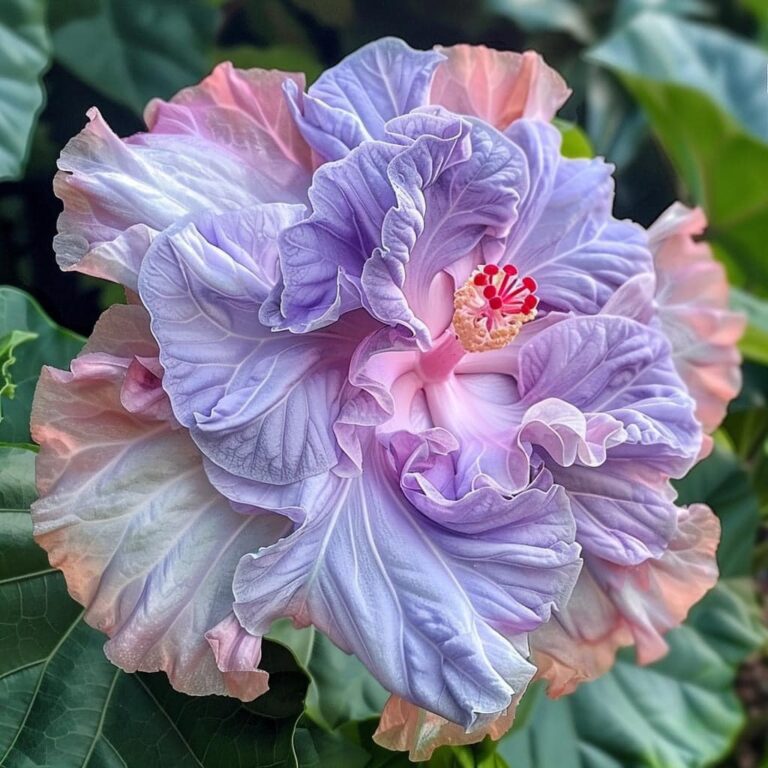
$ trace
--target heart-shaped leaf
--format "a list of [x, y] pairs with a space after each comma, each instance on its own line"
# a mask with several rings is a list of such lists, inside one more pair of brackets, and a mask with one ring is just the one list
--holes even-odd
[[595, 682], [582, 685], [574, 694], [552, 702], [542, 696], [523, 729], [515, 729], [500, 742], [499, 751], [514, 768], [537, 768], [550, 765], [565, 768], [698, 768], [711, 764], [728, 749], [744, 723], [744, 713], [732, 686], [738, 664], [765, 641], [765, 630], [748, 581], [722, 582], [695, 608], [687, 624], [667, 636], [671, 651], [662, 661], [645, 668], [635, 666], [629, 653], [621, 654], [613, 670]]
[[209, 68], [207, 54], [213, 43], [216, 13], [210, 5], [202, 0], [99, 0], [97, 14], [90, 5], [84, 9], [84, 15], [61, 19], [53, 34], [54, 53], [56, 60], [96, 90], [140, 113], [152, 97], [168, 98], [182, 88], [199, 81]]
[[163, 674], [126, 674], [109, 663], [102, 650], [104, 637], [81, 621], [82, 608], [68, 597], [62, 575], [48, 566], [45, 553], [34, 544], [28, 507], [34, 497], [34, 452], [3, 446], [0, 450], [0, 626], [0, 764], [5, 768], [25, 768], [32, 765], [71, 768], [129, 765], [136, 766], [271, 768], [299, 766], [292, 741], [307, 682], [286, 650], [275, 644], [265, 648], [264, 665], [272, 674], [272, 692], [248, 705], [223, 697], [188, 697], [172, 690]]
[[653, 129], [694, 201], [703, 206], [710, 220], [709, 237], [728, 258], [727, 265], [732, 278], [768, 281], [768, 264], [764, 256], [764, 245], [768, 238], [768, 121], [768, 92], [765, 87], [768, 53], [728, 33], [661, 14], [643, 13], [588, 53], [590, 59], [615, 72], [648, 114]]
[[40, 83], [40, 77], [47, 68], [50, 60], [50, 45], [45, 25], [45, 4], [37, 0], [4, 0], [0, 5], [0, 108], [0, 179], [15, 178], [21, 174], [38, 114], [44, 103], [44, 92]]

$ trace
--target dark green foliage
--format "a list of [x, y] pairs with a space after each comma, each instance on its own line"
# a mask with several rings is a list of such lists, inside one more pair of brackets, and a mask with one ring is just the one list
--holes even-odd
[[681, 503], [704, 501], [712, 506], [724, 527], [719, 556], [722, 581], [669, 637], [670, 655], [648, 668], [639, 668], [627, 652], [608, 675], [553, 703], [537, 685], [526, 695], [513, 731], [499, 743], [437, 750], [430, 768], [678, 768], [768, 766], [768, 668], [764, 622], [768, 585], [768, 204], [768, 7], [763, 0], [392, 0], [386, 4], [361, 0], [0, 0], [0, 282], [15, 286], [0, 288], [0, 767], [215, 767], [396, 768], [412, 765], [405, 756], [378, 748], [371, 739], [386, 694], [360, 664], [314, 633], [276, 625], [263, 658], [272, 675], [270, 693], [249, 704], [217, 697], [195, 699], [173, 692], [163, 674], [128, 675], [111, 666], [102, 653], [103, 637], [82, 620], [82, 609], [67, 594], [65, 583], [33, 541], [29, 507], [34, 499], [34, 452], [28, 427], [33, 391], [42, 364], [65, 368], [84, 340], [67, 328], [87, 335], [102, 308], [123, 298], [121, 290], [81, 276], [58, 273], [50, 247], [60, 206], [51, 190], [56, 158], [66, 141], [85, 124], [85, 110], [96, 103], [119, 135], [140, 131], [143, 104], [198, 81], [217, 61], [306, 72], [310, 81], [358, 45], [387, 34], [399, 35], [416, 47], [463, 42], [541, 51], [575, 89], [558, 122], [569, 156], [603, 155], [617, 166], [617, 213], [648, 224], [675, 198], [703, 206], [711, 222], [708, 236], [730, 275], [733, 306], [747, 313], [750, 327], [743, 341], [745, 387], [717, 435], [715, 453], [677, 484]]

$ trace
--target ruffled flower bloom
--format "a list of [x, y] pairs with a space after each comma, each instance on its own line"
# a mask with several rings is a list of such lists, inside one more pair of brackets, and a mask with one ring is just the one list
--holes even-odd
[[44, 370], [33, 413], [40, 497], [33, 510], [36, 534], [94, 625], [108, 635], [108, 658], [126, 670], [165, 670], [175, 688], [193, 694], [220, 693], [251, 700], [267, 688], [259, 667], [261, 638], [280, 616], [319, 629], [343, 650], [356, 655], [391, 694], [376, 739], [421, 759], [441, 743], [466, 743], [505, 732], [527, 684], [538, 673], [556, 696], [607, 670], [620, 646], [635, 643], [642, 663], [664, 653], [663, 635], [716, 580], [717, 521], [706, 506], [677, 507], [669, 481], [688, 472], [739, 386], [736, 342], [743, 323], [724, 309], [724, 277], [697, 236], [704, 216], [676, 206], [650, 231], [612, 216], [612, 168], [600, 159], [565, 159], [551, 119], [570, 92], [536, 53], [514, 54], [467, 46], [416, 52], [394, 38], [364, 46], [304, 91], [302, 76], [220, 66], [201, 84], [147, 108], [148, 132], [119, 140], [94, 109], [87, 127], [64, 150], [54, 188], [65, 204], [55, 245], [60, 265], [125, 284], [131, 304], [108, 309], [70, 372]]

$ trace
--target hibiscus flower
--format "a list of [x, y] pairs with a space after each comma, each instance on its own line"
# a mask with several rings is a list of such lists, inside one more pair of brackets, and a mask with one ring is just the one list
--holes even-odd
[[[599, 159], [565, 159], [551, 118], [570, 92], [536, 53], [515, 54], [464, 45], [416, 52], [397, 39], [383, 39], [349, 56], [304, 92], [301, 76], [220, 66], [203, 83], [147, 108], [148, 132], [119, 140], [94, 109], [87, 127], [64, 148], [54, 188], [65, 204], [55, 245], [60, 265], [125, 284], [130, 304], [108, 309], [70, 372], [44, 370], [36, 397], [32, 430], [41, 447], [34, 519], [37, 538], [86, 610], [86, 620], [107, 634], [106, 654], [125, 670], [164, 670], [179, 691], [253, 698], [266, 691], [267, 674], [259, 669], [261, 640], [278, 617], [313, 626], [360, 660], [391, 694], [376, 739], [421, 759], [441, 743], [466, 743], [506, 731], [525, 687], [537, 673], [557, 696], [608, 669], [619, 646], [636, 643], [642, 663], [664, 653], [663, 635], [716, 580], [717, 521], [706, 506], [677, 507], [669, 480], [684, 475], [708, 447], [703, 429], [714, 430], [738, 387], [737, 341], [743, 322], [724, 308], [724, 280], [706, 246], [692, 239], [705, 225], [701, 213], [674, 207], [652, 231], [613, 217], [612, 167]], [[711, 292], [678, 288], [695, 271]]]

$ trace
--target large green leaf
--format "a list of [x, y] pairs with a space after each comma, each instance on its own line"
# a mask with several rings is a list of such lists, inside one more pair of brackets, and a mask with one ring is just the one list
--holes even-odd
[[54, 57], [86, 83], [115, 101], [140, 112], [152, 97], [168, 98], [181, 88], [197, 82], [209, 69], [208, 52], [212, 48], [217, 14], [215, 9], [201, 0], [99, 0], [97, 13], [88, 5], [83, 16], [65, 17], [53, 33]]
[[[26, 768], [33, 765], [64, 768], [128, 766], [189, 768], [275, 768], [298, 765], [292, 741], [307, 681], [283, 647], [266, 644], [263, 664], [272, 672], [272, 701], [265, 697], [247, 706], [226, 697], [187, 697], [172, 690], [163, 674], [125, 674], [108, 662], [102, 651], [104, 637], [81, 621], [82, 609], [68, 597], [62, 575], [48, 566], [44, 552], [33, 543], [28, 508], [33, 498], [33, 452], [8, 447], [0, 448], [0, 637], [0, 764], [5, 768]], [[303, 679], [303, 686], [295, 686], [296, 678]]]
[[30, 143], [37, 116], [44, 102], [44, 91], [39, 79], [50, 62], [50, 45], [45, 25], [45, 3], [41, 0], [1, 0], [0, 9], [0, 179], [17, 177], [21, 174]]
[[343, 766], [343, 768], [363, 768], [368, 765], [370, 758], [369, 752], [361, 746], [350, 741], [335, 733], [331, 733], [316, 725], [309, 718], [304, 718], [297, 729], [295, 736], [295, 746], [300, 768], [326, 768], [330, 766]]
[[737, 665], [766, 640], [749, 582], [736, 581], [722, 582], [696, 607], [686, 625], [668, 634], [671, 652], [659, 662], [645, 669], [634, 665], [628, 653], [622, 653], [613, 670], [595, 682], [583, 685], [573, 694], [553, 702], [542, 696], [527, 723], [503, 739], [498, 750], [514, 768], [539, 768], [546, 765], [561, 768], [699, 768], [710, 764], [728, 750], [744, 723], [742, 707], [732, 687]]
[[34, 333], [37, 338], [16, 348], [12, 373], [15, 390], [14, 399], [5, 401], [3, 405], [3, 419], [0, 425], [0, 442], [17, 443], [28, 443], [31, 439], [29, 435], [29, 418], [34, 390], [42, 365], [50, 365], [60, 368], [68, 368], [69, 362], [79, 351], [83, 343], [82, 338], [57, 326], [43, 311], [36, 301], [21, 291], [10, 287], [0, 286], [0, 340], [15, 332]]
[[[665, 13], [646, 12], [639, 14], [589, 53], [590, 58], [622, 72], [655, 82], [675, 84], [694, 89], [705, 95], [722, 110], [731, 115], [756, 137], [768, 141], [768, 120], [766, 116], [768, 97], [764, 86], [768, 55], [761, 49], [731, 34], [708, 25], [683, 20]], [[677, 119], [684, 122], [684, 115], [676, 114]]]
[[768, 282], [768, 266], [763, 247], [768, 238], [768, 130], [768, 94], [764, 86], [768, 58], [762, 50], [724, 32], [659, 14], [642, 14], [589, 53], [590, 58], [615, 72], [646, 110], [654, 130], [694, 201], [702, 205], [710, 218], [709, 236], [731, 260], [727, 263], [733, 278]]
[[718, 559], [721, 575], [727, 578], [751, 575], [751, 562], [759, 520], [759, 507], [757, 498], [751, 486], [749, 476], [737, 457], [718, 446], [712, 455], [694, 467], [684, 479], [675, 483], [679, 493], [678, 504], [689, 504], [704, 499], [718, 516], [722, 526], [722, 536], [718, 551]]
[[733, 309], [743, 312], [747, 316], [748, 324], [746, 331], [739, 344], [740, 349], [746, 358], [768, 365], [768, 301], [763, 300], [737, 288], [731, 288], [731, 305]]
[[570, 0], [489, 0], [488, 9], [509, 18], [525, 30], [529, 32], [554, 31], [567, 32], [580, 42], [588, 42], [595, 36], [588, 14], [580, 3]]
[[312, 628], [296, 630], [287, 619], [273, 625], [269, 637], [291, 648], [296, 658], [310, 676], [311, 680], [306, 701], [306, 711], [313, 720], [328, 729], [335, 729], [350, 721], [366, 719], [379, 716], [388, 695], [358, 659], [341, 651], [323, 635]]

